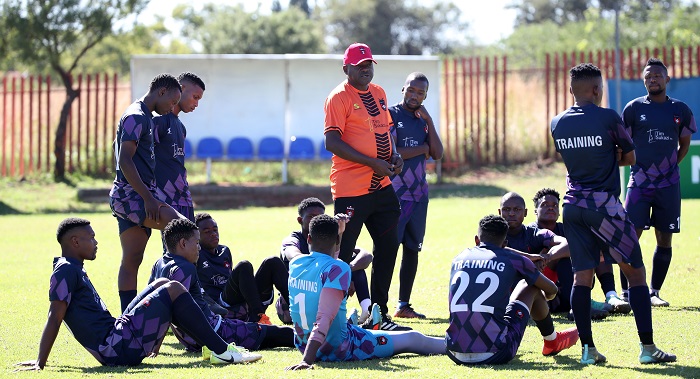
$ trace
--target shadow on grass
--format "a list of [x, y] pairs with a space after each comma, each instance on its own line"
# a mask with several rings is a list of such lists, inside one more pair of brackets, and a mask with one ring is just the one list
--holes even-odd
[[443, 184], [439, 185], [432, 185], [430, 188], [430, 198], [442, 198], [465, 197], [471, 198], [492, 197], [499, 197], [509, 191], [499, 186], [479, 184]]
[[[208, 367], [212, 369], [220, 369], [228, 366], [212, 366], [206, 362], [180, 363], [156, 363], [152, 360], [147, 358], [143, 363], [137, 366], [121, 366], [111, 367], [107, 366], [79, 367], [55, 365], [53, 369], [59, 372], [97, 374], [103, 373], [114, 374], [145, 373], [165, 369], [197, 368]], [[507, 364], [499, 365], [476, 365], [470, 367], [496, 371], [528, 370], [533, 371], [552, 372], [552, 358], [555, 362], [557, 370], [572, 371], [579, 371], [583, 368], [578, 359], [570, 356], [562, 355], [555, 356], [548, 359], [536, 362], [522, 362], [519, 355]], [[317, 362], [316, 365], [326, 368], [355, 370], [362, 369], [379, 372], [388, 372], [412, 370], [414, 366], [401, 363], [404, 361], [414, 358], [415, 354], [405, 353], [387, 359], [347, 362]], [[630, 366], [624, 362], [617, 364], [606, 362], [597, 366], [607, 368], [612, 368], [636, 371], [640, 376], [652, 375], [656, 377], [698, 377], [700, 370], [697, 366], [683, 365], [678, 363], [664, 364], [657, 364], [639, 367]]]
[[700, 306], [669, 306], [664, 309], [664, 310], [680, 312], [700, 312]]
[[8, 205], [2, 201], [0, 201], [0, 215], [13, 215], [26, 214]]

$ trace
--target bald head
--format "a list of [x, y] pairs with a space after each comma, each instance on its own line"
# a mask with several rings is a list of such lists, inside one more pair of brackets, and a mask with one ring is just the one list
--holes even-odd
[[501, 202], [500, 203], [501, 207], [509, 200], [514, 199], [512, 200], [518, 202], [522, 203], [523, 209], [525, 206], [525, 201], [523, 197], [517, 193], [515, 192], [508, 192], [501, 198]]

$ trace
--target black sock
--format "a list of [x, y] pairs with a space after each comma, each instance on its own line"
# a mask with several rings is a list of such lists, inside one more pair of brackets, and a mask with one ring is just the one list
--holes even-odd
[[649, 344], [653, 343], [652, 314], [650, 297], [649, 296], [649, 288], [646, 286], [636, 286], [629, 289], [629, 302], [633, 312], [638, 332], [640, 337], [640, 341], [644, 344]]
[[587, 344], [590, 348], [595, 346], [593, 342], [592, 333], [590, 313], [591, 311], [591, 287], [574, 285], [571, 295], [571, 303], [577, 329], [582, 346]]
[[651, 288], [656, 291], [660, 290], [664, 282], [667, 275], [672, 257], [672, 247], [661, 247], [657, 246], [653, 256], [653, 263], [651, 279]]
[[622, 270], [622, 269], [619, 270], [620, 276], [621, 288], [623, 292], [629, 291], [628, 290], [628, 283], [627, 279]]
[[369, 287], [367, 278], [365, 270], [352, 271], [351, 276], [352, 280], [354, 283], [356, 295], [359, 301], [370, 298]]
[[418, 263], [418, 251], [416, 250], [410, 249], [404, 246], [402, 256], [402, 258], [399, 275], [400, 282], [399, 283], [399, 301], [408, 303], [410, 299], [411, 294], [417, 271]]
[[295, 347], [294, 340], [294, 330], [290, 327], [283, 327], [271, 325], [261, 325], [261, 327], [265, 329], [265, 335], [259, 349], [275, 348], [278, 347]]
[[121, 308], [122, 313], [124, 313], [127, 309], [129, 305], [132, 301], [137, 295], [137, 291], [135, 290], [128, 290], [124, 291], [119, 291], [119, 293]]
[[548, 313], [546, 317], [544, 319], [540, 320], [534, 320], [535, 323], [538, 328], [539, 329], [542, 336], [548, 336], [552, 334], [555, 330], [553, 323], [552, 316], [551, 318], [551, 313]]
[[218, 335], [214, 331], [200, 308], [188, 293], [183, 293], [172, 302], [172, 322], [186, 333], [198, 341], [200, 341], [212, 351], [218, 354], [223, 353], [228, 348], [228, 344]]
[[600, 283], [603, 293], [606, 294], [611, 291], [616, 291], [615, 287], [615, 283], [614, 274], [611, 272], [606, 272], [597, 277]]
[[573, 274], [571, 262], [570, 258], [565, 258], [558, 261], [556, 269], [558, 276], [558, 282], [559, 292], [556, 297], [560, 297], [560, 304], [557, 310], [561, 312], [568, 312], [571, 308], [570, 300], [574, 281], [573, 280]]

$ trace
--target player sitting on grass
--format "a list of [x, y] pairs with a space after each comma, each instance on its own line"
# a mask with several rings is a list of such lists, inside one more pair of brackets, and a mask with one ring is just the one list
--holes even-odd
[[[346, 319], [346, 301], [350, 284], [351, 271], [348, 264], [338, 259], [339, 247], [347, 216], [335, 218], [324, 214], [311, 219], [308, 240], [311, 252], [309, 255], [301, 255], [290, 262], [289, 284], [291, 304], [290, 308], [295, 330], [295, 344], [304, 355], [301, 363], [286, 368], [290, 370], [306, 369], [313, 368], [314, 361], [348, 361], [387, 357], [402, 353], [433, 354], [444, 354], [445, 350], [444, 338], [430, 337], [414, 331], [398, 331], [368, 330], [349, 323]], [[378, 306], [374, 306], [372, 318], [378, 327], [382, 317]]]
[[[309, 230], [309, 223], [314, 217], [321, 214], [325, 214], [325, 205], [319, 198], [311, 197], [303, 200], [298, 206], [298, 214], [297, 221], [301, 227], [301, 230], [292, 232], [290, 236], [286, 237], [282, 242], [280, 257], [288, 268], [291, 260], [300, 255], [310, 253], [307, 241]], [[351, 284], [349, 292], [349, 297], [356, 293], [358, 301], [360, 305], [361, 313], [358, 318], [358, 324], [364, 324], [369, 319], [371, 302], [367, 278], [365, 270], [372, 262], [372, 255], [367, 251], [361, 248], [356, 247], [354, 251], [352, 260], [348, 263], [351, 269]], [[283, 322], [291, 324], [287, 302], [288, 298], [279, 298], [277, 305], [277, 312]], [[372, 326], [370, 321], [366, 326]]]
[[161, 279], [152, 283], [133, 300], [122, 315], [115, 319], [109, 312], [93, 286], [83, 266], [85, 260], [95, 260], [97, 251], [97, 243], [94, 232], [88, 220], [77, 218], [67, 218], [60, 223], [57, 230], [57, 240], [61, 246], [62, 256], [54, 259], [49, 291], [50, 305], [48, 319], [42, 334], [37, 359], [18, 363], [20, 370], [42, 370], [45, 366], [63, 321], [77, 340], [84, 347], [103, 365], [114, 366], [122, 365], [130, 366], [139, 364], [145, 357], [157, 355], [168, 327], [172, 323], [204, 343], [212, 353], [210, 359], [212, 364], [248, 362], [260, 359], [260, 355], [240, 351], [232, 344], [228, 344], [213, 331], [200, 309], [187, 291], [179, 282]]
[[[185, 219], [179, 219], [169, 222], [164, 231], [164, 237], [168, 251], [156, 261], [153, 267], [150, 282], [163, 278], [179, 282], [188, 290], [214, 330], [222, 339], [229, 343], [233, 343], [244, 348], [253, 350], [278, 347], [293, 347], [293, 330], [288, 327], [281, 327], [270, 325], [261, 325], [257, 323], [225, 318], [212, 312], [208, 304], [203, 298], [202, 291], [195, 266], [199, 257], [199, 244], [200, 234], [198, 228], [192, 221]], [[202, 344], [178, 328], [173, 328], [174, 333], [180, 342], [190, 351], [201, 351]]]
[[[523, 225], [524, 218], [527, 216], [527, 210], [524, 198], [520, 195], [514, 192], [509, 192], [502, 197], [499, 213], [508, 222], [509, 228], [506, 242], [508, 247], [523, 252], [533, 255], [539, 254], [544, 257], [547, 264], [570, 256], [567, 239], [560, 235], [556, 235], [552, 230], [538, 228], [536, 225]], [[607, 317], [611, 308], [607, 304], [591, 300], [591, 310], [590, 317], [593, 319], [603, 319]], [[569, 318], [573, 321], [573, 313]]]
[[217, 222], [207, 213], [197, 213], [195, 217], [195, 222], [200, 231], [200, 238], [199, 242], [202, 249], [200, 253], [196, 268], [202, 284], [203, 289], [213, 308], [226, 309], [223, 313], [228, 318], [233, 318], [267, 325], [271, 325], [269, 318], [265, 313], [266, 309], [274, 300], [273, 285], [279, 291], [281, 297], [288, 298], [287, 281], [287, 269], [279, 257], [268, 257], [263, 261], [254, 275], [252, 263], [244, 259], [233, 266], [231, 251], [227, 246], [219, 244], [219, 231]]
[[447, 355], [457, 364], [504, 364], [513, 359], [522, 340], [529, 317], [533, 319], [544, 339], [542, 354], [546, 356], [554, 355], [574, 345], [578, 339], [576, 327], [556, 333], [546, 300], [552, 300], [558, 291], [556, 285], [537, 270], [536, 266], [528, 259], [505, 248], [505, 241], [509, 226], [505, 219], [499, 216], [489, 215], [480, 220], [475, 242], [477, 246], [465, 250], [452, 260], [449, 294], [450, 323], [446, 333]]
[[[557, 297], [549, 304], [553, 312], [569, 312], [569, 319], [573, 320], [570, 304], [570, 296], [574, 281], [572, 267], [569, 255], [557, 260], [551, 260], [544, 272], [547, 277], [557, 283], [559, 290]], [[543, 188], [536, 193], [533, 199], [537, 220], [529, 226], [549, 230], [560, 236], [565, 237], [564, 224], [558, 221], [560, 214], [559, 208], [560, 194], [552, 188]], [[591, 302], [591, 319], [598, 319], [597, 313], [601, 312], [620, 313], [629, 313], [631, 309], [629, 303], [619, 298], [615, 289], [614, 276], [611, 263], [601, 263], [596, 269], [596, 275], [600, 283], [601, 288], [606, 297], [605, 303]]]

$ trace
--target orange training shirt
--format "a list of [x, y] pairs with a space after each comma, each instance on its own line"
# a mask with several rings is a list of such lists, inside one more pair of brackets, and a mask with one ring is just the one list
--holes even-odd
[[[378, 85], [370, 83], [367, 91], [360, 91], [349, 84], [346, 80], [335, 88], [326, 99], [324, 107], [325, 115], [325, 121], [324, 134], [330, 131], [338, 131], [343, 141], [359, 152], [367, 156], [379, 158], [390, 162], [392, 147], [389, 129], [393, 124], [388, 108], [385, 91]], [[330, 179], [333, 198], [362, 196], [391, 185], [390, 178], [378, 176], [370, 167], [344, 159], [333, 154]]]

